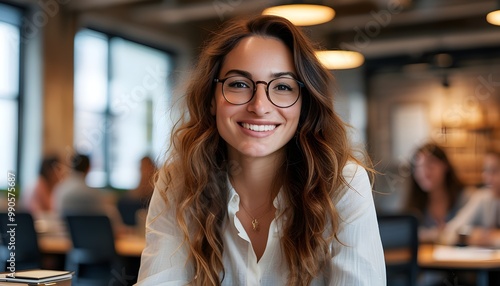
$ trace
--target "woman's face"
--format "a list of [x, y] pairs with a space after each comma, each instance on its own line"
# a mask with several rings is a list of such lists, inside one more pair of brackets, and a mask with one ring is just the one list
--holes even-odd
[[431, 192], [444, 186], [445, 176], [447, 171], [447, 167], [445, 163], [436, 157], [429, 153], [425, 152], [421, 152], [415, 157], [414, 176], [415, 180], [422, 190], [427, 192]]
[[[219, 133], [229, 146], [229, 156], [264, 157], [277, 154], [294, 135], [298, 125], [302, 101], [301, 97], [294, 105], [287, 108], [279, 108], [272, 104], [266, 96], [265, 84], [257, 84], [255, 94], [251, 101], [242, 105], [234, 105], [227, 102], [224, 98], [222, 92], [222, 84], [217, 84], [211, 110], [212, 114], [216, 116], [216, 122]], [[255, 82], [260, 81], [268, 82], [278, 77], [297, 78], [292, 55], [289, 49], [278, 39], [268, 37], [253, 36], [242, 39], [225, 58], [218, 79], [224, 79], [231, 76], [245, 75]]]

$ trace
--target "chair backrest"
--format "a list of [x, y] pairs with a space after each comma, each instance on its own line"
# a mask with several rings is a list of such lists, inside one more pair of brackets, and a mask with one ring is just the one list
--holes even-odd
[[73, 215], [65, 216], [69, 233], [71, 237], [73, 248], [66, 256], [66, 270], [75, 271], [73, 278], [72, 285], [77, 286], [82, 286], [93, 285], [91, 286], [111, 285], [109, 281], [113, 281], [113, 269], [120, 269], [117, 265], [117, 258], [114, 241], [114, 236], [112, 226], [109, 218], [104, 215]]
[[123, 223], [130, 226], [135, 226], [137, 223], [137, 211], [146, 208], [146, 203], [142, 202], [141, 200], [127, 197], [123, 197], [118, 200], [117, 204], [117, 208], [121, 216]]
[[386, 255], [387, 285], [416, 285], [419, 268], [418, 267], [418, 219], [415, 215], [408, 213], [402, 214], [380, 215], [378, 219], [380, 234], [384, 251]]
[[83, 250], [103, 256], [107, 256], [111, 257], [116, 255], [113, 229], [109, 218], [105, 215], [67, 215], [66, 220], [72, 243], [74, 249], [78, 249]]
[[33, 216], [30, 213], [18, 212], [13, 213], [10, 217], [7, 212], [0, 212], [0, 228], [2, 245], [0, 253], [2, 254], [0, 266], [1, 270], [5, 271], [8, 266], [5, 255], [10, 256], [10, 251], [15, 251], [15, 270], [21, 270], [39, 268], [41, 267], [41, 256], [38, 244], [38, 239], [34, 224]]

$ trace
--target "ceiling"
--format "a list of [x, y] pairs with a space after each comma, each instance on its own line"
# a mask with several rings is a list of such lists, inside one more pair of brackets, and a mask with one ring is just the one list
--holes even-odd
[[[500, 26], [489, 25], [485, 19], [485, 15], [497, 7], [497, 0], [326, 0], [321, 2], [336, 9], [336, 15], [332, 22], [305, 28], [312, 38], [326, 48], [331, 49], [340, 48], [357, 50], [363, 53], [368, 60], [403, 57], [408, 58], [420, 58], [427, 54], [460, 51], [479, 51], [479, 55], [485, 55], [483, 51], [500, 50]], [[283, 0], [119, 0], [66, 0], [63, 8], [77, 14], [84, 24], [90, 26], [104, 22], [127, 23], [113, 30], [119, 34], [127, 32], [124, 27], [132, 27], [145, 33], [152, 32], [170, 35], [175, 38], [181, 39], [191, 47], [198, 47], [205, 39], [208, 34], [224, 21], [235, 16], [257, 14], [270, 5], [292, 2]], [[39, 3], [35, 0], [19, 0], [15, 2]]]

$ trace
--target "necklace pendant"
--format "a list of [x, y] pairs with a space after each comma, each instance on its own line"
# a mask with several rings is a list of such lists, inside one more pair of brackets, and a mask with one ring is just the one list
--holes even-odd
[[258, 231], [259, 225], [259, 223], [257, 219], [253, 219], [251, 223], [252, 223], [252, 227], [254, 231]]

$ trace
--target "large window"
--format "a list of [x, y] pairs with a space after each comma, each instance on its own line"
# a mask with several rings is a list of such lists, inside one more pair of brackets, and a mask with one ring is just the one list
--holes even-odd
[[139, 180], [139, 165], [141, 157], [148, 156], [157, 159], [164, 154], [167, 141], [168, 124], [167, 106], [169, 106], [170, 91], [168, 77], [170, 73], [171, 57], [166, 52], [120, 38], [111, 36], [91, 30], [82, 30], [75, 37], [75, 151], [90, 154], [92, 162], [92, 168], [88, 178], [88, 184], [95, 187], [109, 187], [125, 189], [135, 188]]
[[18, 168], [17, 164], [18, 158], [19, 104], [20, 95], [19, 90], [20, 60], [20, 26], [19, 24], [21, 17], [20, 11], [4, 4], [0, 4], [0, 123], [0, 172], [0, 189], [7, 189], [7, 172], [11, 171], [16, 172]]

